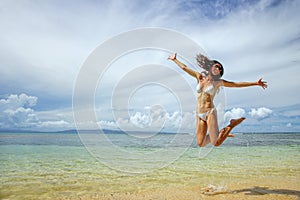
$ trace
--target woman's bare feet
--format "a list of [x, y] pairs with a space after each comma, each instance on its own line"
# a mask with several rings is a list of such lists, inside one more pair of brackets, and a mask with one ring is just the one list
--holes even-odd
[[219, 146], [224, 142], [227, 137], [234, 137], [234, 135], [229, 133], [232, 131], [231, 130], [236, 126], [240, 124], [241, 122], [245, 120], [244, 116], [243, 118], [235, 119], [230, 120], [230, 124], [221, 130], [219, 134], [218, 139], [215, 145], [215, 146]]

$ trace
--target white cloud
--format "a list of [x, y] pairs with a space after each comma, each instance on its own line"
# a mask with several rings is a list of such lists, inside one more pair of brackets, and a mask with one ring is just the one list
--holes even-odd
[[[43, 130], [59, 130], [72, 127], [72, 123], [66, 121], [62, 119], [60, 120], [56, 120], [60, 117], [53, 117], [48, 114], [42, 121], [39, 117], [39, 113], [32, 108], [37, 105], [38, 97], [34, 96], [30, 96], [23, 93], [19, 95], [13, 94], [9, 95], [8, 97], [0, 100], [0, 122], [1, 120], [0, 127], [2, 129], [30, 129], [35, 130], [40, 127]], [[51, 121], [47, 119], [52, 118]]]
[[118, 125], [124, 130], [135, 130], [135, 129], [143, 131], [159, 131], [166, 126], [166, 123], [169, 118], [170, 114], [165, 111], [164, 108], [158, 105], [154, 105], [156, 106], [146, 106], [144, 112], [134, 112], [128, 116], [128, 119], [122, 118], [117, 119]]
[[30, 127], [34, 125], [38, 122], [38, 119], [33, 109], [29, 108], [19, 107], [18, 108], [14, 110], [10, 109], [7, 109], [3, 111], [3, 122], [6, 122], [4, 126], [4, 128], [9, 128], [7, 127], [13, 126], [19, 128], [23, 128]]
[[271, 109], [263, 107], [256, 109], [254, 108], [253, 107], [249, 113], [251, 116], [251, 117], [259, 119], [259, 120], [264, 119], [270, 117], [270, 115], [274, 112]]
[[0, 118], [2, 122], [1, 127], [2, 128], [9, 128], [13, 127], [18, 128], [23, 128], [30, 127], [34, 124], [38, 122], [38, 119], [33, 109], [31, 108], [36, 105], [37, 101], [38, 98], [34, 96], [29, 96], [23, 93], [19, 95], [10, 95], [5, 99], [0, 99], [0, 114], [1, 112]]
[[129, 121], [134, 125], [135, 125], [141, 128], [148, 127], [150, 124], [152, 120], [151, 119], [149, 115], [143, 114], [139, 112], [137, 112], [132, 116], [131, 116]]
[[23, 93], [19, 95], [16, 95], [12, 94], [7, 97], [7, 99], [0, 99], [0, 107], [2, 110], [9, 109], [15, 109], [20, 107], [24, 107], [27, 108], [35, 106], [37, 102], [38, 98], [34, 96], [29, 96]]
[[102, 127], [100, 128], [107, 129], [112, 129], [113, 127], [113, 129], [117, 128], [116, 123], [113, 121], [103, 120], [101, 120], [96, 123]]
[[120, 128], [125, 131], [132, 131], [136, 130], [148, 132], [151, 131], [157, 132], [161, 131], [174, 132], [180, 131], [181, 132], [194, 132], [195, 128], [195, 123], [196, 119], [194, 114], [187, 112], [181, 113], [177, 111], [173, 112], [166, 112], [164, 109], [158, 108], [153, 109], [153, 106], [151, 110], [147, 113], [136, 112], [128, 118], [118, 118], [116, 124], [116, 128]]
[[60, 120], [56, 121], [44, 121], [37, 124], [38, 127], [42, 128], [53, 129], [51, 130], [59, 128], [60, 130], [63, 127], [69, 126], [69, 123], [63, 120]]
[[245, 117], [246, 112], [245, 111], [243, 108], [235, 108], [231, 109], [232, 110], [226, 112], [224, 116], [224, 117], [226, 120], [230, 119], [234, 119], [242, 117]]

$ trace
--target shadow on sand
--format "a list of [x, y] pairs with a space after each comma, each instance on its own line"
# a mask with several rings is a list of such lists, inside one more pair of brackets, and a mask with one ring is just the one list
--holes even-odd
[[272, 194], [289, 195], [293, 195], [298, 197], [299, 199], [300, 197], [300, 191], [295, 190], [281, 189], [270, 189], [267, 187], [262, 187], [256, 186], [252, 188], [243, 189], [239, 190], [235, 190], [231, 192], [234, 193], [245, 193], [245, 195], [261, 195]]

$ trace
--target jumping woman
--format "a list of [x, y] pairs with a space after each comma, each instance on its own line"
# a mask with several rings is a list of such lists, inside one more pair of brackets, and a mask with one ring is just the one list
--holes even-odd
[[264, 89], [267, 88], [267, 83], [260, 78], [257, 82], [233, 82], [227, 81], [221, 78], [224, 73], [224, 69], [221, 63], [215, 60], [209, 60], [206, 56], [199, 54], [196, 58], [199, 66], [206, 70], [200, 73], [189, 68], [175, 57], [178, 55], [176, 53], [168, 57], [168, 59], [173, 61], [181, 68], [190, 75], [196, 79], [197, 83], [196, 92], [197, 90], [197, 104], [196, 113], [197, 117], [196, 126], [196, 134], [198, 145], [201, 147], [203, 147], [210, 143], [215, 146], [220, 146], [224, 142], [227, 137], [233, 137], [234, 135], [230, 133], [234, 127], [241, 123], [245, 118], [231, 119], [229, 125], [228, 125], [219, 131], [217, 116], [217, 112], [213, 102], [216, 93], [221, 86], [228, 87], [235, 87], [239, 88], [241, 87], [260, 86]]

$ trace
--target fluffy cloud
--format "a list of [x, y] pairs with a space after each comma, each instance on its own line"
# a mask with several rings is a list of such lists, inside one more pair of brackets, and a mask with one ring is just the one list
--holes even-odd
[[[0, 119], [1, 120], [0, 127], [2, 129], [32, 129], [41, 128], [44, 130], [55, 130], [60, 129], [66, 127], [70, 127], [71, 125], [70, 123], [62, 119], [58, 119], [58, 117], [54, 117], [51, 121], [46, 119], [42, 120], [38, 117], [38, 113], [32, 108], [37, 105], [38, 98], [35, 96], [30, 96], [23, 93], [19, 95], [13, 94], [9, 95], [6, 99], [0, 99], [0, 114], [1, 112]], [[49, 115], [48, 118], [52, 118]]]
[[143, 114], [139, 112], [137, 112], [132, 116], [131, 116], [129, 121], [133, 124], [141, 128], [143, 128], [149, 126], [152, 120], [151, 119], [149, 115]]
[[34, 96], [29, 96], [23, 93], [19, 95], [10, 95], [5, 99], [0, 99], [0, 111], [1, 113], [0, 118], [2, 122], [1, 124], [1, 128], [22, 128], [29, 127], [33, 125], [38, 122], [38, 119], [34, 111], [31, 107], [35, 106], [38, 98]]
[[15, 109], [21, 107], [27, 108], [35, 106], [37, 102], [38, 98], [34, 96], [29, 96], [23, 93], [19, 95], [15, 95], [13, 94], [9, 95], [7, 99], [0, 99], [0, 106], [1, 110], [11, 109]]
[[260, 120], [264, 119], [269, 117], [273, 112], [272, 110], [264, 107], [263, 107], [256, 109], [254, 108], [253, 107], [249, 113], [251, 117], [256, 118]]
[[167, 132], [171, 131], [177, 132], [178, 130], [183, 131], [189, 132], [195, 129], [195, 115], [191, 113], [187, 112], [181, 113], [177, 111], [173, 112], [166, 112], [163, 108], [154, 106], [146, 112], [136, 112], [131, 115], [128, 119], [122, 118], [117, 119], [117, 123], [115, 125], [119, 127], [123, 130], [128, 131], [138, 130], [147, 132], [149, 131], [153, 131], [157, 132], [162, 131], [167, 131]]
[[246, 113], [245, 109], [241, 108], [234, 108], [230, 110], [225, 113], [224, 117], [226, 120], [234, 118], [246, 117], [247, 114], [249, 114], [252, 118], [260, 120], [270, 117], [273, 112], [271, 109], [263, 107], [259, 108], [252, 108], [250, 112]]
[[226, 112], [224, 116], [224, 117], [226, 120], [230, 119], [241, 118], [239, 117], [244, 117], [246, 112], [245, 111], [244, 109], [240, 108], [235, 108], [231, 109], [232, 110]]

